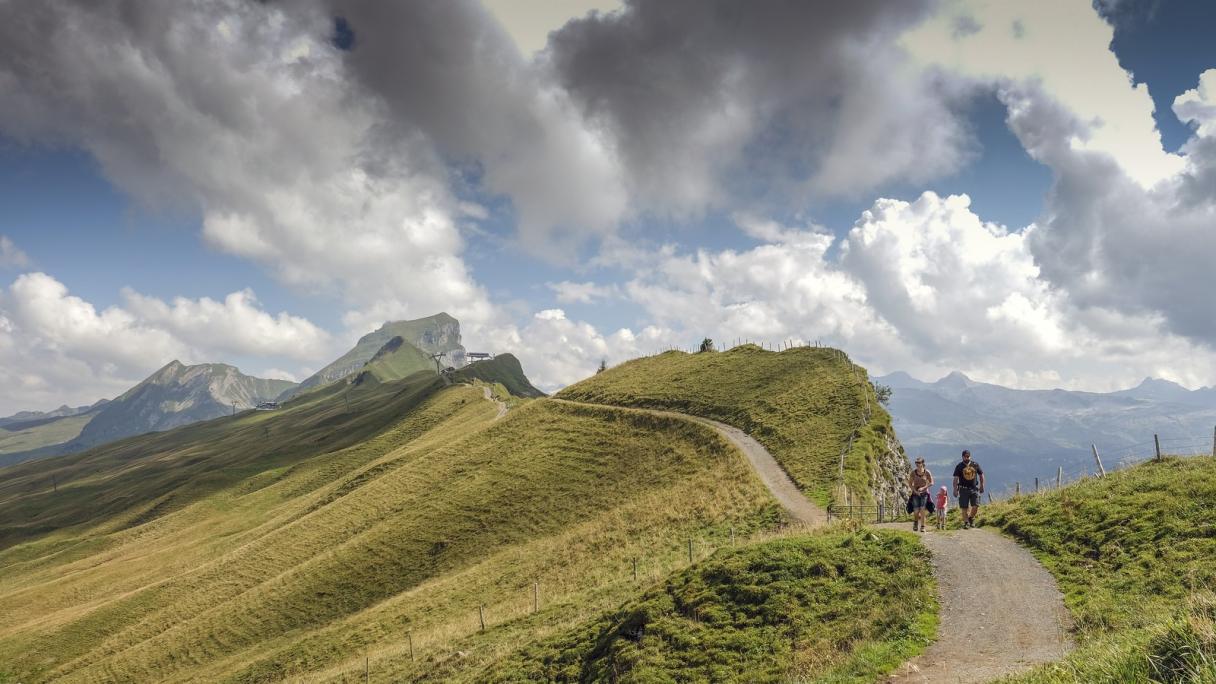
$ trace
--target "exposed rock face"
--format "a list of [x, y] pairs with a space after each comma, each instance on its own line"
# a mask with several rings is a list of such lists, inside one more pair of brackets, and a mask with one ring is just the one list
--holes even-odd
[[241, 410], [252, 408], [261, 402], [271, 400], [295, 384], [287, 381], [262, 379], [244, 375], [235, 367], [223, 364], [205, 364], [187, 366], [175, 360], [102, 408], [74, 441], [78, 446], [85, 447], [148, 432], [165, 430], [198, 421], [211, 419], [232, 413], [234, 408]]
[[885, 448], [877, 456], [877, 464], [872, 476], [872, 490], [876, 500], [888, 504], [901, 505], [908, 497], [911, 491], [907, 481], [911, 469], [903, 447], [895, 435], [888, 433], [885, 437]]
[[405, 341], [428, 354], [444, 352], [448, 355], [442, 360], [443, 365], [459, 368], [465, 364], [465, 350], [461, 343], [460, 326], [456, 319], [445, 313], [415, 320], [387, 322], [379, 329], [362, 337], [351, 350], [280, 397], [286, 399], [301, 391], [339, 380], [360, 371], [387, 344], [395, 337], [400, 337]]

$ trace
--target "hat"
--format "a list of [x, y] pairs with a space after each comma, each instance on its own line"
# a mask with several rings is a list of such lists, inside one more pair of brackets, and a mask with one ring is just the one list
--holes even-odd
[[925, 461], [923, 457], [918, 457], [915, 459], [915, 463], [924, 463]]

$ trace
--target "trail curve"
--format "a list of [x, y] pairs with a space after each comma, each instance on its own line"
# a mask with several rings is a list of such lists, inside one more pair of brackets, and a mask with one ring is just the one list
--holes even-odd
[[625, 411], [634, 411], [698, 423], [715, 430], [742, 453], [761, 481], [774, 497], [792, 521], [811, 527], [826, 525], [827, 517], [823, 509], [813, 503], [800, 491], [786, 472], [764, 446], [738, 428], [714, 420], [673, 411], [619, 406], [550, 398], [551, 401], [576, 405], [586, 405]]

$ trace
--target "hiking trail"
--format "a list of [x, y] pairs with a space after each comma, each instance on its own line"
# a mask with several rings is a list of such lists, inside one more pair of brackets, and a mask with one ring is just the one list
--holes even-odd
[[[939, 623], [936, 640], [920, 655], [880, 680], [888, 684], [908, 684], [965, 681], [988, 681], [1062, 658], [1074, 647], [1070, 635], [1071, 619], [1054, 579], [1027, 549], [993, 531], [978, 528], [948, 532], [935, 531], [916, 534], [932, 554], [934, 575], [938, 585]], [[711, 427], [740, 450], [759, 477], [791, 519], [813, 527], [827, 523], [824, 511], [805, 497], [774, 458], [761, 444], [736, 427], [709, 419], [672, 411], [589, 404], [625, 411], [638, 411], [700, 423]], [[881, 524], [881, 528], [910, 530], [910, 523]], [[575, 404], [586, 403], [552, 398], [558, 402]]]
[[809, 526], [819, 526], [826, 523], [826, 512], [804, 496], [777, 461], [761, 444], [738, 428], [706, 418], [671, 411], [617, 406], [550, 398], [551, 401], [572, 404], [581, 404], [624, 411], [633, 411], [698, 423], [712, 428], [740, 451], [766, 487], [793, 521]]
[[[1054, 579], [1028, 550], [1007, 537], [983, 528], [945, 532], [933, 530], [916, 534], [932, 554], [940, 607], [937, 639], [920, 656], [906, 663], [881, 681], [889, 684], [988, 681], [1062, 658], [1073, 648], [1070, 632], [1071, 620]], [[881, 528], [910, 530], [910, 523], [888, 523]]]
[[491, 387], [487, 386], [483, 386], [483, 390], [485, 399], [496, 404], [497, 408], [497, 413], [494, 419], [496, 421], [504, 417], [508, 411], [508, 407], [506, 403], [495, 398], [492, 391]]

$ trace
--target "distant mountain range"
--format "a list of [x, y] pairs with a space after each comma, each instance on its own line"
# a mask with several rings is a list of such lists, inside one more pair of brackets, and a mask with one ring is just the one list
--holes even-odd
[[[254, 408], [261, 402], [282, 401], [342, 380], [387, 382], [402, 379], [419, 371], [435, 372], [437, 360], [441, 367], [463, 368], [466, 360], [458, 320], [445, 313], [414, 320], [386, 322], [381, 328], [360, 338], [355, 347], [301, 383], [263, 379], [245, 375], [233, 366], [216, 363], [188, 366], [174, 360], [114, 400], [103, 400], [86, 407], [62, 407], [50, 412], [25, 411], [0, 419], [0, 466], [43, 457], [77, 452], [125, 437], [169, 429]], [[518, 396], [538, 396], [542, 395], [526, 380], [513, 357], [508, 356], [492, 367]]]
[[1108, 393], [1059, 390], [1020, 390], [974, 381], [959, 372], [952, 373], [935, 382], [923, 382], [901, 372], [874, 378], [875, 383], [893, 388], [888, 408], [893, 417], [895, 430], [910, 456], [923, 456], [939, 480], [947, 479], [963, 448], [968, 448], [990, 476], [992, 492], [999, 492], [1020, 481], [1022, 488], [1033, 487], [1034, 477], [1054, 481], [1058, 468], [1063, 468], [1066, 478], [1096, 469], [1090, 447], [1095, 444], [1107, 467], [1116, 467], [1120, 461], [1141, 460], [1152, 455], [1154, 433], [1161, 437], [1164, 451], [1188, 451], [1210, 449], [1216, 418], [1216, 388], [1189, 390], [1170, 381], [1148, 378], [1135, 388]]

